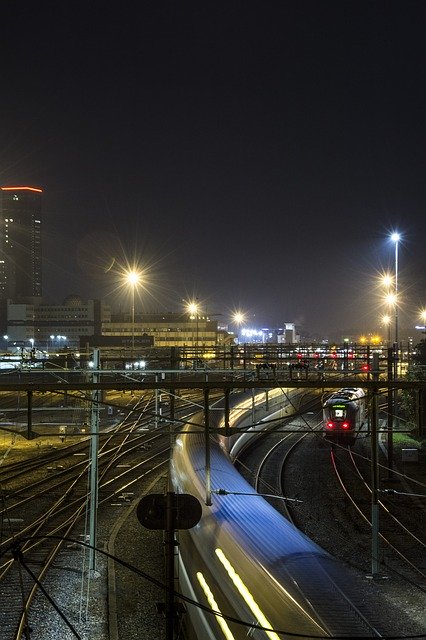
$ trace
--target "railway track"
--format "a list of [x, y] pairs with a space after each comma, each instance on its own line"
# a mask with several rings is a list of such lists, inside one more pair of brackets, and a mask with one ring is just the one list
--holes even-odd
[[[421, 637], [424, 632], [424, 597], [423, 576], [419, 574], [420, 562], [424, 561], [424, 504], [421, 500], [414, 512], [411, 498], [385, 492], [379, 496], [386, 508], [397, 516], [403, 511], [403, 517], [396, 517], [401, 524], [392, 523], [395, 531], [389, 531], [390, 541], [396, 538], [395, 547], [415, 565], [415, 569], [402, 567], [406, 562], [390, 548], [386, 551], [385, 542], [380, 543], [383, 549], [384, 573], [388, 573], [392, 580], [374, 582], [365, 578], [371, 573], [371, 526], [355, 510], [346, 494], [338, 486], [330, 462], [330, 444], [324, 441], [320, 433], [304, 434], [271, 434], [256, 448], [244, 452], [244, 464], [248, 469], [242, 471], [248, 481], [262, 493], [284, 496], [293, 500], [268, 498], [275, 508], [288, 518], [301, 530], [336, 557], [353, 567], [357, 575], [364, 576], [365, 592], [359, 592], [373, 620], [377, 620], [377, 627], [381, 629], [384, 636], [401, 637], [409, 636], [410, 630], [414, 636]], [[362, 484], [363, 496], [360, 500], [368, 515], [371, 501], [370, 494], [364, 484], [364, 478], [369, 478], [369, 460], [360, 480], [359, 473], [349, 460], [341, 465], [349, 488], [356, 484]], [[364, 437], [357, 444], [356, 451], [369, 450], [369, 439]], [[407, 538], [407, 549], [404, 553], [399, 541], [402, 537]], [[414, 484], [413, 492], [422, 493], [422, 487]], [[313, 415], [311, 425], [314, 432], [317, 415]], [[295, 432], [298, 423], [285, 425]], [[406, 533], [400, 524], [411, 533]]]
[[[48, 575], [58, 554], [71, 553], [64, 546], [62, 538], [86, 539], [88, 511], [90, 500], [88, 489], [88, 475], [90, 464], [88, 457], [88, 444], [80, 442], [60, 452], [55, 451], [37, 458], [36, 463], [31, 457], [16, 464], [7, 465], [2, 470], [1, 481], [3, 500], [0, 512], [2, 525], [0, 544], [0, 587], [2, 595], [2, 607], [0, 611], [0, 626], [2, 630], [2, 640], [14, 640], [31, 637], [32, 603], [38, 591], [48, 579]], [[134, 407], [131, 412], [133, 416], [139, 411], [137, 419], [125, 421], [111, 433], [102, 435], [99, 453], [99, 514], [112, 503], [125, 499], [135, 491], [142, 480], [164, 468], [169, 458], [170, 436], [167, 422], [162, 429], [146, 432], [147, 424], [152, 423], [152, 417], [141, 408]], [[85, 456], [75, 456], [86, 447]], [[78, 634], [69, 624], [68, 631]], [[68, 626], [67, 619], [62, 619], [63, 625]], [[37, 474], [37, 480], [31, 480]]]
[[234, 462], [235, 466], [256, 491], [264, 496], [280, 512], [293, 522], [290, 505], [297, 504], [298, 500], [287, 494], [285, 488], [285, 468], [291, 455], [306, 438], [310, 436], [320, 428], [320, 413], [318, 409], [318, 398], [303, 394], [298, 400], [295, 408], [295, 415], [271, 424], [267, 430], [260, 433], [243, 448]]
[[[419, 517], [417, 524], [412, 517], [412, 508], [402, 508], [396, 504], [394, 499], [391, 505], [386, 493], [381, 493], [382, 498], [378, 502], [380, 508], [379, 521], [379, 536], [381, 551], [379, 560], [387, 571], [396, 572], [414, 583], [419, 588], [426, 592], [426, 573], [425, 560], [426, 543], [424, 537], [424, 530], [421, 525], [422, 511], [418, 511]], [[349, 447], [347, 450], [332, 447], [330, 453], [331, 463], [339, 485], [345, 496], [367, 528], [367, 532], [371, 537], [371, 497], [372, 491], [369, 483], [366, 479], [366, 465], [369, 461], [360, 456], [355, 456]]]

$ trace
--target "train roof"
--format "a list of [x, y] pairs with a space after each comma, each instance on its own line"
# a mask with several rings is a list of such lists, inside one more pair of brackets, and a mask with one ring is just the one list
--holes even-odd
[[331, 394], [324, 403], [324, 406], [333, 403], [337, 401], [346, 402], [354, 401], [359, 399], [365, 397], [365, 392], [362, 388], [346, 387], [348, 388], [343, 388]]

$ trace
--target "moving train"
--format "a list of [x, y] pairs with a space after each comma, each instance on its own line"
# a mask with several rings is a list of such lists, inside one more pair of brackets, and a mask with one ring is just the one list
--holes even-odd
[[379, 633], [361, 612], [360, 593], [352, 573], [329, 554], [297, 529], [248, 484], [236, 470], [222, 443], [211, 436], [206, 444], [204, 429], [201, 425], [203, 417], [201, 413], [177, 439], [172, 458], [171, 477], [176, 492], [193, 494], [202, 505], [202, 515], [198, 524], [191, 529], [179, 531], [179, 590], [201, 606], [186, 604], [190, 622], [189, 637], [207, 640], [241, 640], [249, 637], [255, 640], [275, 640], [297, 634], [298, 638], [345, 637], [381, 637]]
[[353, 445], [366, 420], [366, 396], [365, 391], [361, 388], [348, 387], [341, 389], [329, 396], [323, 404], [323, 432], [325, 438], [336, 443]]

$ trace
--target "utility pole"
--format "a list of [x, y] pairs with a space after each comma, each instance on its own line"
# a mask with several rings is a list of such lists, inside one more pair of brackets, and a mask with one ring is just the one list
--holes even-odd
[[206, 492], [206, 506], [211, 506], [212, 502], [211, 497], [211, 455], [210, 446], [209, 423], [209, 389], [206, 387], [204, 390], [204, 412], [205, 434], [205, 470], [206, 478], [205, 476]]
[[[99, 400], [101, 392], [99, 389], [93, 389], [92, 394], [91, 423], [90, 454], [90, 503], [89, 526], [89, 572], [94, 576], [96, 571], [96, 558], [95, 549], [96, 545], [97, 525], [98, 491], [98, 460], [99, 438]], [[98, 383], [100, 378], [99, 372], [100, 364], [99, 349], [95, 347], [93, 357], [93, 384]]]
[[[379, 577], [379, 508], [378, 499], [379, 487], [378, 462], [378, 388], [374, 387], [372, 394], [372, 408], [371, 431], [371, 515], [372, 537], [371, 570], [371, 578], [375, 579]], [[378, 353], [373, 353], [373, 379], [378, 382], [379, 376], [379, 366]]]
[[[389, 481], [392, 477], [393, 461], [393, 429], [394, 407], [394, 401], [395, 389], [388, 388], [387, 409], [387, 455], [388, 477]], [[393, 380], [393, 374], [394, 354], [393, 350], [390, 346], [387, 351], [387, 375], [388, 381]]]

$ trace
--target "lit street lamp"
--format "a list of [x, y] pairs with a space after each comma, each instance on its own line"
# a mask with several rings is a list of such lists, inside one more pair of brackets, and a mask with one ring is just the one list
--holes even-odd
[[387, 326], [387, 345], [389, 348], [391, 341], [391, 317], [388, 315], [384, 315], [382, 318], [382, 323], [386, 328]]
[[[398, 326], [398, 246], [400, 239], [400, 233], [394, 232], [391, 236], [391, 241], [395, 243], [394, 284], [394, 306], [395, 328], [395, 348], [393, 368], [393, 375], [394, 381], [397, 377], [398, 369], [399, 341]], [[388, 451], [387, 455], [388, 469], [388, 478], [392, 479], [393, 461], [393, 430], [394, 426], [393, 421], [398, 415], [398, 391], [396, 387], [393, 391], [389, 390], [388, 395], [388, 432], [387, 443]]]
[[420, 329], [421, 330], [426, 334], [426, 308], [422, 310], [421, 310], [419, 315], [423, 324], [422, 326], [416, 326], [416, 329]]
[[398, 354], [398, 342], [399, 338], [398, 331], [398, 246], [400, 239], [400, 234], [395, 232], [396, 233], [392, 233], [391, 238], [395, 245], [395, 261], [394, 284], [395, 306], [395, 340], [397, 352]]
[[193, 301], [194, 302], [189, 302], [187, 305], [187, 309], [190, 314], [191, 319], [195, 318], [196, 322], [196, 330], [195, 351], [195, 357], [197, 361], [198, 355], [198, 347], [199, 317], [199, 305], [198, 303]]
[[126, 272], [125, 277], [126, 283], [130, 285], [132, 294], [131, 301], [131, 330], [132, 334], [131, 345], [131, 355], [133, 358], [134, 350], [134, 344], [135, 322], [135, 288], [139, 283], [141, 278], [141, 274], [134, 270]]
[[381, 277], [381, 281], [383, 285], [389, 289], [392, 287], [393, 283], [393, 276], [389, 274], [385, 274]]
[[[241, 325], [245, 322], [245, 317], [244, 313], [240, 311], [236, 311], [233, 315], [232, 319], [234, 324], [236, 324], [238, 328], [239, 329]], [[237, 339], [239, 343], [239, 334], [237, 338]]]
[[[65, 341], [63, 342], [65, 343], [67, 339], [67, 337], [62, 335], [58, 335], [57, 334], [56, 339], [58, 345], [58, 349], [60, 349], [61, 341]], [[55, 336], [54, 337], [55, 339]]]

